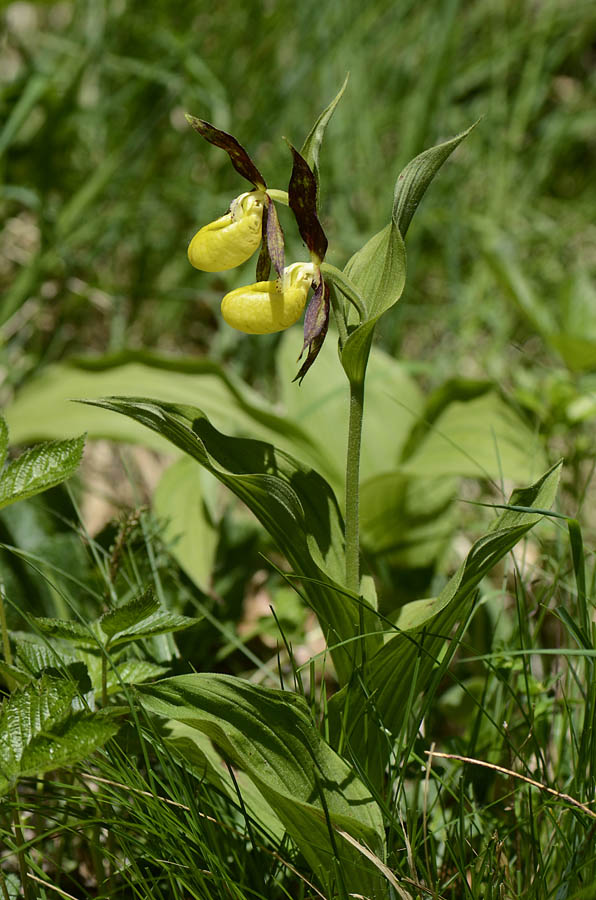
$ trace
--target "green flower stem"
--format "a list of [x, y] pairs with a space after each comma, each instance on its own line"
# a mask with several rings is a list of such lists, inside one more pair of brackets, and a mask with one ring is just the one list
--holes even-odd
[[345, 498], [345, 551], [346, 573], [346, 587], [355, 593], [359, 594], [360, 582], [360, 575], [359, 558], [360, 554], [359, 531], [359, 477], [364, 400], [364, 381], [357, 383], [350, 382], [350, 403], [346, 469]]
[[273, 202], [278, 202], [287, 206], [289, 206], [289, 200], [287, 191], [276, 189], [267, 189], [267, 193]]

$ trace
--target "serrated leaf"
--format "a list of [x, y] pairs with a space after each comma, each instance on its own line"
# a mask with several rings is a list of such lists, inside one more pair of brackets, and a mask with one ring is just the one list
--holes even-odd
[[57, 638], [71, 642], [77, 646], [97, 648], [99, 643], [97, 636], [94, 635], [89, 626], [86, 626], [78, 622], [40, 617], [32, 619], [36, 627], [44, 634]]
[[[216, 430], [202, 411], [193, 407], [122, 398], [112, 398], [101, 402], [102, 407], [131, 417], [159, 433], [195, 459], [240, 498], [254, 513], [271, 535], [296, 572], [314, 580], [303, 583], [302, 588], [330, 640], [334, 662], [341, 682], [350, 677], [359, 650], [350, 639], [361, 632], [361, 606], [336, 590], [344, 578], [343, 525], [336, 497], [328, 484], [317, 472], [270, 444], [258, 441], [229, 437]], [[373, 644], [380, 640], [373, 633], [379, 628], [377, 617], [364, 611], [365, 633]], [[348, 643], [336, 648], [343, 641]]]
[[[253, 782], [279, 818], [321, 881], [333, 892], [334, 859], [340, 864], [350, 890], [371, 898], [387, 897], [387, 887], [378, 870], [341, 835], [340, 828], [380, 857], [384, 856], [384, 830], [380, 808], [351, 768], [323, 741], [311, 718], [306, 702], [299, 695], [254, 685], [231, 676], [202, 674], [172, 677], [153, 685], [139, 687], [142, 705], [150, 712], [182, 722], [209, 736], [235, 765], [239, 766]], [[331, 841], [320, 795], [322, 790], [335, 833], [335, 842]]]
[[[391, 743], [384, 745], [375, 737], [372, 742], [366, 735], [378, 734], [378, 724], [369, 730], [365, 721], [370, 712], [370, 698], [374, 697], [374, 716], [393, 738], [399, 734], [415, 677], [415, 697], [427, 687], [438, 659], [449, 639], [454, 626], [468, 614], [475, 593], [482, 579], [522, 538], [543, 517], [540, 512], [522, 512], [511, 509], [499, 516], [485, 535], [476, 541], [464, 561], [438, 597], [416, 601], [405, 606], [396, 622], [399, 630], [366, 664], [361, 683], [366, 685], [367, 695], [363, 696], [358, 683], [344, 689], [330, 699], [329, 710], [335, 739], [339, 737], [343, 708], [349, 709], [348, 741], [353, 754], [369, 765], [368, 771], [371, 777], [381, 780]], [[541, 510], [550, 508], [555, 498], [561, 467], [559, 462], [530, 487], [513, 491], [510, 506]]]
[[44, 773], [65, 766], [72, 766], [86, 758], [93, 752], [103, 746], [119, 729], [118, 724], [102, 712], [81, 712], [74, 713], [59, 723], [48, 733], [40, 734], [33, 739], [26, 748], [20, 761], [18, 778], [38, 776]]
[[113, 693], [121, 689], [121, 682], [124, 684], [138, 684], [150, 680], [159, 678], [166, 673], [167, 669], [166, 667], [144, 660], [127, 660], [115, 666], [115, 672], [108, 671], [107, 689], [109, 694]]
[[68, 649], [61, 648], [59, 655], [56, 649], [47, 642], [34, 635], [20, 634], [15, 643], [16, 653], [16, 659], [19, 666], [37, 678], [44, 669], [67, 665], [77, 659], [74, 648], [72, 652]]
[[61, 766], [75, 764], [103, 745], [118, 730], [118, 726], [108, 716], [97, 713], [73, 712], [73, 703], [76, 693], [76, 685], [70, 681], [45, 675], [39, 679], [14, 692], [3, 703], [0, 712], [0, 795], [6, 793], [20, 777], [37, 776]]
[[163, 533], [164, 540], [171, 545], [170, 550], [180, 566], [201, 590], [206, 591], [210, 589], [219, 535], [206, 508], [201, 479], [211, 477], [191, 458], [183, 457], [165, 471], [154, 493], [153, 508], [156, 515], [165, 521]]
[[106, 613], [99, 620], [99, 625], [106, 636], [111, 639], [117, 634], [125, 631], [147, 619], [159, 608], [159, 601], [150, 588], [141, 595], [129, 601], [121, 606]]
[[424, 151], [408, 163], [399, 175], [395, 186], [393, 208], [393, 219], [404, 238], [412, 218], [427, 188], [441, 167], [455, 149], [470, 133], [477, 123], [474, 123], [470, 128], [448, 140]]
[[[130, 659], [114, 665], [110, 663], [107, 670], [106, 690], [109, 697], [123, 690], [123, 685], [132, 685], [163, 677], [168, 671], [166, 667], [143, 660]], [[100, 696], [103, 687], [102, 680], [102, 658], [85, 654], [78, 654], [83, 658], [89, 673], [95, 695]]]
[[188, 617], [163, 610], [157, 612], [135, 625], [115, 634], [109, 641], [109, 647], [112, 648], [130, 642], [175, 632], [191, 627], [202, 621], [202, 617]]
[[24, 685], [28, 683], [32, 680], [33, 676], [32, 674], [14, 665], [10, 665], [4, 661], [0, 659], [0, 673], [5, 683], [11, 690], [14, 685]]
[[0, 509], [12, 503], [35, 495], [59, 484], [71, 476], [76, 470], [81, 460], [85, 441], [85, 435], [74, 439], [45, 443], [27, 450], [17, 458], [11, 461], [0, 475]]

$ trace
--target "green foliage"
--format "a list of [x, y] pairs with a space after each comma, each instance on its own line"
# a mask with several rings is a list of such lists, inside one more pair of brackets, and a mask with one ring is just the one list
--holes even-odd
[[0, 509], [18, 501], [28, 498], [54, 487], [69, 478], [79, 466], [84, 449], [85, 437], [42, 444], [27, 450], [4, 466], [8, 445], [9, 432], [5, 421], [0, 415]]
[[175, 462], [163, 475], [153, 497], [153, 507], [157, 516], [164, 521], [163, 538], [172, 545], [172, 552], [182, 569], [202, 590], [207, 591], [211, 583], [218, 541], [217, 527], [209, 510], [207, 476], [187, 457]]
[[445, 651], [448, 658], [454, 653], [448, 649], [450, 637], [457, 622], [466, 619], [479, 584], [484, 577], [542, 517], [531, 510], [548, 510], [554, 501], [561, 467], [559, 463], [528, 488], [517, 490], [512, 495], [506, 511], [495, 520], [490, 530], [475, 542], [467, 556], [438, 597], [417, 600], [403, 607], [396, 621], [397, 634], [389, 638], [364, 667], [360, 678], [336, 694], [330, 702], [336, 735], [335, 745], [348, 743], [351, 752], [367, 770], [370, 777], [380, 781], [393, 745], [391, 740], [381, 742], [378, 738], [379, 726], [395, 741], [404, 727], [404, 717], [418, 695], [426, 689], [434, 671]]
[[309, 714], [306, 702], [295, 694], [257, 687], [238, 679], [206, 674], [197, 674], [168, 679], [141, 690], [142, 702], [146, 709], [197, 729], [212, 738], [229, 758], [247, 774], [276, 813], [318, 877], [332, 894], [337, 888], [337, 879], [372, 898], [385, 896], [387, 889], [377, 868], [342, 835], [343, 830], [378, 855], [382, 855], [384, 842], [380, 812], [373, 798], [346, 763], [323, 741]]
[[85, 626], [75, 622], [44, 618], [35, 619], [36, 625], [42, 633], [71, 642], [80, 647], [104, 647], [106, 651], [124, 644], [182, 630], [198, 623], [199, 619], [177, 615], [165, 610], [159, 609], [159, 601], [150, 589], [143, 594], [103, 614], [95, 623]]
[[[226, 436], [214, 427], [202, 410], [193, 407], [142, 400], [111, 399], [97, 402], [102, 408], [122, 413], [150, 428], [191, 456], [242, 500], [252, 511], [273, 538], [296, 572], [307, 578], [301, 589], [330, 639], [334, 661], [340, 680], [348, 678], [352, 668], [355, 649], [352, 645], [342, 646], [341, 642], [356, 635], [360, 626], [361, 608], [354, 598], [346, 597], [338, 604], [336, 591], [343, 581], [343, 523], [337, 500], [331, 487], [317, 472], [269, 443]], [[373, 633], [377, 627], [373, 611], [364, 610], [364, 620]], [[377, 640], [372, 633], [369, 640], [372, 646]]]
[[21, 777], [38, 776], [60, 767], [74, 765], [105, 744], [119, 730], [110, 713], [84, 711], [72, 704], [78, 689], [75, 682], [46, 675], [40, 679], [14, 692], [2, 705], [0, 712], [0, 796], [10, 790]]

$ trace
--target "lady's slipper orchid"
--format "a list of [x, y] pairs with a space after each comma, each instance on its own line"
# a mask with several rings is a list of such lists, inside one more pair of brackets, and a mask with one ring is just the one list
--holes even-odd
[[309, 263], [295, 263], [284, 269], [283, 278], [275, 281], [263, 281], [236, 289], [225, 295], [222, 301], [221, 309], [224, 320], [233, 328], [249, 334], [267, 334], [285, 330], [298, 321], [305, 307], [307, 296], [314, 276], [314, 266]]
[[250, 258], [261, 244], [262, 234], [262, 221], [266, 200], [264, 191], [251, 191], [241, 195], [232, 202], [229, 212], [223, 216], [203, 227], [195, 234], [188, 248], [188, 259], [195, 268], [209, 272], [218, 272], [237, 267]]

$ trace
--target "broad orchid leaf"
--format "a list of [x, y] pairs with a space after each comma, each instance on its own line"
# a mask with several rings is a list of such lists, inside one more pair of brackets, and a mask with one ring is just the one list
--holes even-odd
[[117, 354], [80, 358], [46, 367], [38, 378], [32, 379], [18, 394], [5, 413], [12, 439], [16, 444], [42, 439], [71, 437], [86, 429], [90, 438], [105, 438], [145, 445], [163, 452], [175, 452], [173, 447], [157, 434], [124, 417], [116, 417], [102, 409], [85, 407], [72, 402], [72, 398], [83, 397], [93, 399], [118, 393], [137, 396], [142, 392], [161, 400], [179, 403], [194, 403], [199, 396], [206, 414], [216, 427], [233, 434], [262, 438], [292, 450], [317, 468], [321, 466], [321, 454], [315, 442], [291, 421], [278, 415], [259, 395], [216, 363], [208, 359], [173, 358], [140, 351], [127, 351]]
[[238, 173], [259, 189], [265, 189], [266, 182], [247, 152], [237, 140], [236, 138], [203, 120], [187, 114], [186, 118], [189, 123], [205, 140], [227, 152], [234, 167]]
[[177, 461], [165, 471], [154, 493], [153, 500], [153, 511], [164, 522], [162, 534], [165, 542], [170, 544], [169, 550], [183, 570], [202, 591], [210, 590], [219, 535], [218, 530], [209, 512], [205, 494], [205, 482], [212, 477], [202, 469], [190, 458], [185, 456]]
[[238, 790], [241, 796], [243, 809], [277, 844], [284, 838], [285, 829], [280, 820], [255, 786], [243, 771], [237, 770], [233, 779], [224, 765], [221, 755], [216, 751], [209, 737], [197, 728], [172, 719], [167, 724], [167, 734], [162, 734], [160, 738], [180, 761], [186, 771], [192, 772], [201, 782], [206, 781], [225, 795], [233, 802], [239, 803]]
[[76, 710], [73, 706], [76, 695], [76, 685], [73, 681], [44, 675], [39, 679], [14, 692], [5, 700], [0, 709], [0, 795], [5, 794], [20, 778], [40, 775], [57, 768], [76, 764], [100, 747], [117, 732], [118, 727], [109, 714]]
[[326, 128], [346, 88], [349, 78], [349, 73], [345, 79], [343, 84], [339, 91], [332, 101], [320, 115], [308, 135], [300, 151], [302, 156], [312, 171], [318, 185], [319, 179], [319, 154]]
[[424, 434], [418, 433], [418, 441], [410, 444], [409, 453], [400, 465], [400, 471], [420, 477], [436, 477], [463, 476], [489, 479], [499, 484], [504, 479], [519, 481], [531, 478], [544, 469], [546, 460], [540, 437], [532, 431], [514, 409], [491, 389], [471, 399], [453, 400], [447, 404]]
[[[381, 859], [384, 854], [384, 830], [380, 808], [355, 773], [324, 741], [312, 719], [306, 701], [297, 694], [257, 686], [230, 676], [201, 673], [170, 678], [138, 689], [143, 706], [152, 713], [184, 723], [210, 737], [234, 765], [240, 767], [262, 794], [331, 896], [335, 894], [334, 866], [338, 864], [351, 891], [375, 900], [387, 897], [387, 885], [379, 870], [343, 836], [343, 831]], [[335, 834], [330, 835], [329, 824]]]
[[[370, 766], [368, 770], [372, 777], [376, 765], [376, 776], [380, 781], [391, 747], [391, 740], [384, 744], [375, 737], [374, 742], [367, 745], [366, 735], [378, 735], [379, 723], [393, 739], [400, 733], [415, 675], [415, 697], [423, 692], [429, 683], [438, 660], [457, 622], [465, 619], [470, 610], [476, 590], [484, 577], [524, 536], [542, 517], [542, 510], [549, 509], [555, 498], [561, 466], [559, 462], [530, 487], [513, 491], [508, 509], [498, 517], [485, 535], [477, 540], [463, 562], [438, 597], [416, 601], [405, 606], [397, 621], [397, 633], [366, 663], [361, 682], [345, 688], [333, 697], [330, 703], [330, 714], [337, 742], [345, 726], [342, 722], [342, 709], [349, 710], [346, 737], [351, 753]], [[367, 728], [364, 720], [372, 714], [375, 725]], [[367, 685], [367, 697], [363, 696], [359, 684]]]
[[370, 239], [346, 264], [344, 273], [364, 299], [367, 307], [367, 318], [351, 332], [341, 351], [342, 364], [352, 384], [362, 384], [370, 351], [374, 329], [379, 318], [398, 301], [405, 285], [406, 263], [405, 248], [403, 240], [412, 217], [425, 191], [439, 169], [453, 151], [469, 133], [469, 129], [451, 140], [425, 151], [409, 163], [399, 175], [395, 187], [391, 221], [385, 228]]
[[[301, 590], [316, 613], [332, 648], [332, 656], [341, 683], [349, 679], [359, 652], [358, 641], [349, 641], [360, 633], [360, 607], [357, 601], [342, 593], [340, 586], [344, 578], [343, 523], [336, 498], [328, 483], [314, 470], [268, 443], [226, 436], [217, 430], [199, 408], [137, 399], [111, 398], [97, 403], [103, 408], [127, 415], [157, 432], [195, 459], [242, 500], [253, 512], [270, 534], [297, 574], [310, 579], [302, 583]], [[377, 616], [364, 609], [365, 634], [378, 630]], [[373, 646], [381, 639], [372, 634], [366, 640]], [[347, 641], [342, 647], [334, 646]]]
[[71, 476], [77, 469], [82, 457], [86, 437], [82, 436], [74, 439], [46, 443], [30, 448], [9, 463], [0, 475], [0, 509], [12, 503], [35, 495], [59, 484]]
[[474, 123], [471, 127], [450, 139], [424, 151], [408, 163], [399, 175], [395, 186], [392, 217], [401, 234], [405, 238], [411, 220], [426, 190], [443, 164], [457, 147], [470, 133], [477, 123]]
[[371, 239], [349, 260], [343, 272], [355, 286], [366, 302], [368, 318], [355, 328], [348, 338], [341, 352], [341, 362], [351, 383], [357, 384], [363, 381], [375, 327], [380, 316], [394, 305], [400, 297], [405, 285], [406, 267], [405, 247], [397, 225], [393, 221]]

